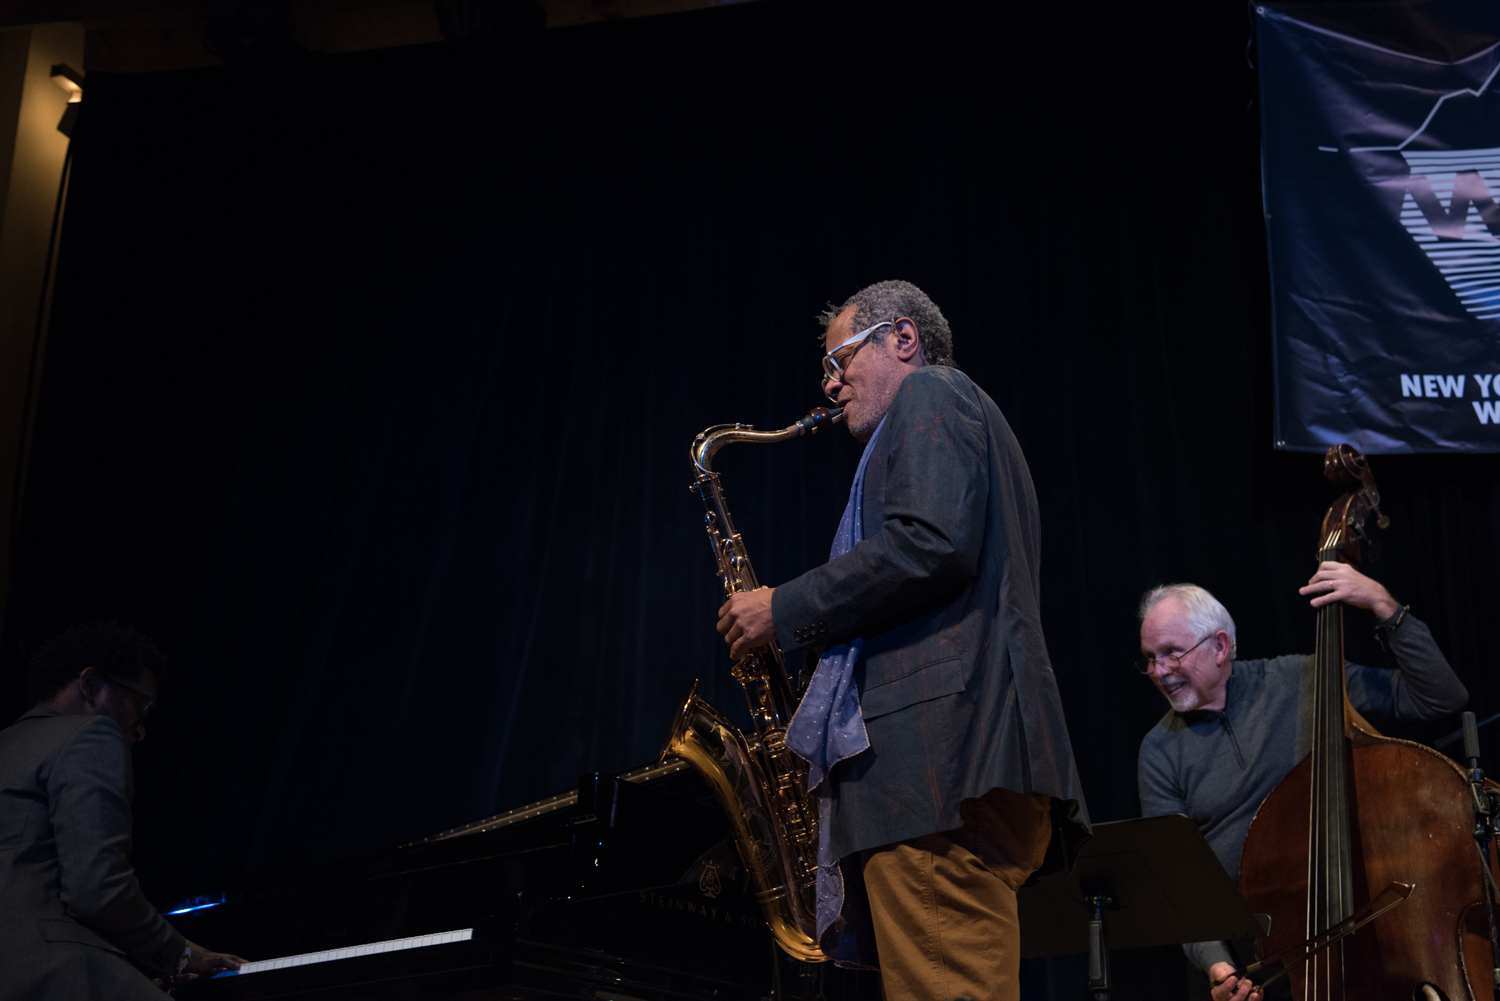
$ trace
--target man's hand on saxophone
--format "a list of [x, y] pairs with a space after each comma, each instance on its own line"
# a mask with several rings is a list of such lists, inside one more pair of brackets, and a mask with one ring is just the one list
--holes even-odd
[[772, 596], [775, 589], [763, 586], [753, 591], [735, 593], [720, 607], [717, 628], [730, 648], [731, 656], [737, 660], [745, 656], [755, 649], [769, 643], [775, 636], [772, 612]]

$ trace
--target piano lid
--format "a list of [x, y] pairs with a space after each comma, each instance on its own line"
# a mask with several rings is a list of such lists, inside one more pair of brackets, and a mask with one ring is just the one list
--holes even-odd
[[[456, 827], [407, 844], [403, 848], [440, 841], [472, 834], [487, 832], [573, 806], [578, 802], [579, 791], [575, 789]], [[618, 780], [636, 783], [646, 783], [688, 770], [690, 766], [683, 760], [674, 758], [668, 761], [641, 767], [615, 776]]]

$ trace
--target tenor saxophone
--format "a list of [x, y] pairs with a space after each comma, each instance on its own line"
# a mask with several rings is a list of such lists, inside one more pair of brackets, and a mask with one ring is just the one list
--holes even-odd
[[[744, 687], [754, 733], [741, 732], [717, 709], [697, 694], [695, 681], [663, 747], [662, 758], [675, 756], [686, 760], [708, 783], [730, 820], [739, 854], [754, 884], [756, 896], [775, 942], [790, 956], [809, 963], [826, 960], [816, 937], [817, 812], [807, 788], [807, 765], [785, 745], [784, 737], [796, 704], [775, 638], [734, 663], [731, 674]], [[844, 411], [816, 408], [800, 421], [780, 431], [760, 432], [741, 424], [713, 426], [696, 437], [690, 451], [694, 474], [693, 488], [699, 492], [706, 506], [705, 523], [726, 596], [760, 587], [741, 537], [734, 527], [712, 459], [726, 445], [739, 442], [776, 443], [816, 432], [842, 420]]]

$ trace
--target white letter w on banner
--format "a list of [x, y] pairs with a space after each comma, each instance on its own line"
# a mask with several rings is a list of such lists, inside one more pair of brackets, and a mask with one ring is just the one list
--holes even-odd
[[1463, 239], [1471, 204], [1492, 236], [1500, 236], [1500, 211], [1483, 179], [1477, 170], [1463, 170], [1455, 175], [1449, 207], [1444, 208], [1427, 177], [1415, 174], [1411, 176], [1409, 189], [1417, 206], [1435, 235], [1444, 239]]

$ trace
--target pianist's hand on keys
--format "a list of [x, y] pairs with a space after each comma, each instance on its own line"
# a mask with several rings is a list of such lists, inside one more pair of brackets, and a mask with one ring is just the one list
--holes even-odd
[[184, 972], [205, 976], [210, 976], [217, 972], [228, 970], [237, 970], [248, 961], [235, 955], [214, 952], [188, 940], [187, 945], [189, 956]]

